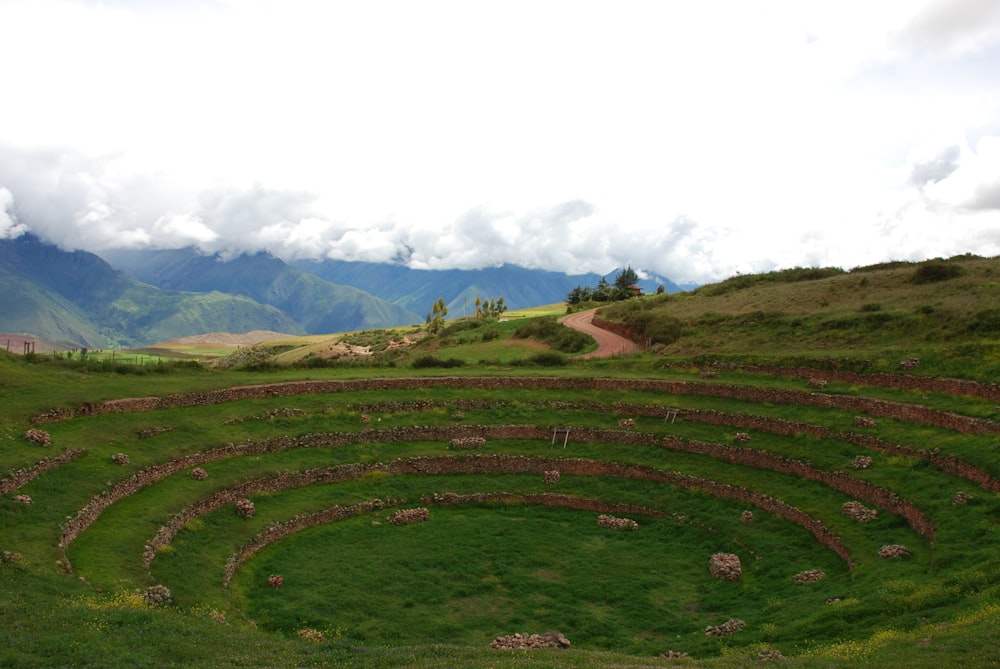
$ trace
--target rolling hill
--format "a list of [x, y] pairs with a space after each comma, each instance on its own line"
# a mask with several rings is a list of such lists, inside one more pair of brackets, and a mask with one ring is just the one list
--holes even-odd
[[[472, 315], [476, 298], [496, 299], [502, 296], [511, 310], [564, 301], [568, 293], [577, 286], [595, 286], [602, 276], [594, 273], [575, 275], [511, 265], [470, 270], [455, 269], [443, 270], [428, 270], [412, 269], [402, 265], [328, 260], [299, 260], [291, 262], [294, 267], [332, 282], [355, 286], [396, 304], [424, 315], [436, 299], [443, 297], [451, 315]], [[648, 293], [655, 292], [661, 284], [668, 293], [691, 289], [694, 285], [679, 285], [665, 277], [650, 274], [638, 284]]]
[[265, 253], [245, 255], [226, 261], [216, 255], [203, 255], [190, 248], [171, 250], [131, 250], [109, 251], [104, 254], [108, 261], [134, 279], [165, 289], [200, 292], [215, 291], [248, 297], [260, 303], [275, 307], [297, 322], [307, 334], [326, 333], [413, 324], [423, 320], [422, 316], [354, 287], [336, 284], [290, 267], [279, 259]]
[[304, 333], [300, 325], [279, 310], [246, 297], [215, 292], [199, 293], [160, 289], [129, 278], [95, 255], [84, 252], [66, 252], [29, 234], [12, 240], [0, 240], [0, 278], [5, 288], [0, 298], [0, 330], [29, 333], [43, 339], [65, 342], [68, 347], [129, 348], [200, 332], [219, 330], [241, 332], [256, 329], [267, 329], [295, 334]]

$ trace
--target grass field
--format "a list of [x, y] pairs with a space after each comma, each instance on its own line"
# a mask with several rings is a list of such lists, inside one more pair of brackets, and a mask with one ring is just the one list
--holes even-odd
[[[777, 657], [795, 667], [1000, 667], [1000, 449], [1000, 403], [989, 367], [966, 360], [962, 346], [988, 352], [998, 343], [985, 324], [994, 298], [988, 289], [964, 307], [965, 320], [865, 337], [869, 324], [855, 323], [850, 348], [810, 354], [760, 330], [786, 327], [789, 316], [707, 318], [725, 297], [732, 315], [761, 302], [763, 289], [778, 286], [790, 304], [834, 291], [814, 283], [861, 276], [840, 273], [805, 281], [751, 280], [651, 302], [644, 309], [683, 321], [685, 333], [677, 342], [631, 358], [583, 361], [564, 354], [562, 365], [539, 367], [528, 362], [547, 345], [514, 337], [520, 319], [458, 327], [399, 351], [321, 366], [222, 369], [165, 361], [135, 369], [40, 356], [0, 356], [0, 612], [0, 667], [551, 667], [756, 666]], [[882, 278], [899, 305], [945, 299], [948, 280], [988, 279], [994, 263], [962, 259], [962, 275], [928, 284], [896, 284], [916, 270], [910, 265], [867, 271], [870, 301], [890, 302], [876, 291]], [[571, 648], [510, 651], [489, 648], [498, 635], [565, 634]], [[713, 577], [708, 562], [717, 552], [738, 556], [743, 574], [733, 582]], [[830, 315], [804, 313], [798, 341], [823, 338]], [[106, 400], [174, 398], [121, 411], [97, 411]], [[427, 521], [397, 526], [388, 520], [398, 510], [428, 508]], [[463, 361], [458, 367], [414, 369], [412, 362], [426, 356]], [[636, 521], [635, 530], [608, 529], [598, 522], [602, 514]], [[156, 584], [169, 588], [170, 604], [150, 604], [143, 595]], [[726, 337], [718, 348], [695, 344], [712, 326]], [[935, 381], [944, 377], [978, 380], [958, 393]], [[467, 450], [446, 435], [486, 435]], [[874, 516], [862, 523], [844, 513], [848, 502]], [[743, 627], [725, 636], [705, 632], [738, 619]], [[392, 337], [373, 333], [343, 335], [374, 344]], [[52, 445], [33, 444], [27, 430], [44, 430]], [[290, 342], [267, 342], [274, 357], [288, 354]], [[905, 546], [905, 557], [879, 557], [885, 546]], [[61, 409], [63, 419], [33, 423], [33, 416]], [[901, 374], [899, 362], [920, 352], [916, 367]], [[248, 518], [235, 511], [242, 498], [254, 505]], [[265, 385], [236, 397], [220, 390]], [[819, 570], [823, 578], [801, 583], [794, 577]], [[941, 330], [968, 335], [950, 340], [935, 338]], [[908, 379], [930, 379], [927, 387], [907, 387]], [[758, 290], [747, 303], [733, 294]]]

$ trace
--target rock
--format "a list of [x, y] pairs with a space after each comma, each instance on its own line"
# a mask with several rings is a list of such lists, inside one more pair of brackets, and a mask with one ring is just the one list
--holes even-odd
[[740, 580], [742, 573], [740, 558], [736, 554], [722, 553], [717, 553], [711, 557], [709, 565], [710, 573], [717, 579], [734, 582]]

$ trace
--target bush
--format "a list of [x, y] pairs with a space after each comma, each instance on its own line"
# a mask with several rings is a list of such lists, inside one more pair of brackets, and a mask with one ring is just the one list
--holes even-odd
[[975, 313], [968, 327], [968, 331], [976, 333], [993, 333], [1000, 332], [1000, 309], [988, 309], [986, 310], [981, 310]]
[[958, 277], [963, 273], [962, 268], [956, 265], [943, 262], [930, 262], [921, 265], [917, 268], [911, 280], [912, 283], [919, 284], [924, 284], [942, 281]]
[[545, 353], [539, 353], [533, 356], [528, 359], [530, 363], [540, 366], [552, 367], [559, 366], [563, 366], [568, 363], [564, 355], [552, 352]]
[[425, 355], [415, 359], [411, 365], [414, 369], [437, 368], [451, 368], [465, 366], [465, 361], [453, 358], [443, 359], [430, 355]]

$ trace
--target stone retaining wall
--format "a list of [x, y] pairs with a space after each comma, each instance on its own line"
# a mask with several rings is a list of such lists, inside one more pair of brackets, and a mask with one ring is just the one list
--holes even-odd
[[[710, 409], [678, 409], [657, 405], [616, 402], [610, 405], [594, 402], [541, 401], [534, 404], [548, 408], [663, 418], [670, 412], [677, 411], [677, 417], [688, 421], [753, 430], [788, 436], [804, 434], [810, 436], [843, 440], [869, 450], [923, 460], [945, 473], [971, 482], [990, 492], [1000, 492], [1000, 480], [976, 466], [953, 457], [941, 455], [932, 449], [922, 449], [888, 442], [873, 436], [844, 431], [837, 432], [824, 426], [778, 418], [739, 413], [727, 413]], [[403, 411], [423, 411], [452, 406], [465, 410], [474, 408], [493, 409], [508, 405], [503, 401], [462, 400], [443, 402], [427, 399], [411, 401], [390, 401], [355, 405], [355, 409], [375, 413], [389, 413]]]
[[[447, 443], [456, 438], [521, 439], [549, 440], [550, 430], [546, 428], [519, 425], [451, 425], [447, 426], [418, 426], [383, 429], [367, 429], [351, 433], [327, 433], [309, 434], [298, 438], [282, 437], [239, 445], [232, 444], [143, 469], [95, 497], [63, 526], [59, 546], [63, 550], [110, 505], [166, 477], [191, 467], [226, 458], [281, 451], [303, 447], [324, 447], [371, 442], [440, 441]], [[707, 455], [721, 460], [794, 475], [813, 480], [904, 517], [913, 529], [930, 541], [934, 539], [934, 528], [918, 509], [891, 492], [842, 473], [820, 470], [802, 461], [784, 459], [767, 452], [712, 443], [668, 438], [661, 440], [655, 434], [629, 431], [574, 428], [571, 433], [574, 442], [593, 443], [618, 443], [642, 446], [657, 446]], [[568, 474], [564, 459], [552, 459], [548, 470], [556, 469]], [[544, 469], [537, 472], [544, 476]]]
[[782, 376], [792, 376], [837, 381], [852, 384], [936, 392], [960, 396], [964, 395], [981, 397], [993, 401], [1000, 401], [1000, 384], [979, 382], [971, 380], [892, 373], [859, 373], [846, 370], [810, 368], [803, 366], [757, 365], [742, 365], [721, 363], [711, 365], [709, 369], [716, 370], [724, 369]]
[[303, 394], [324, 394], [371, 391], [413, 390], [437, 387], [462, 388], [480, 391], [502, 389], [593, 390], [612, 392], [645, 391], [676, 395], [708, 396], [758, 403], [791, 404], [825, 407], [928, 425], [971, 434], [1000, 434], [1000, 423], [986, 419], [965, 416], [924, 406], [863, 397], [701, 382], [646, 379], [591, 379], [548, 377], [425, 377], [421, 378], [393, 378], [284, 382], [272, 384], [234, 387], [210, 392], [170, 395], [163, 397], [129, 398], [86, 404], [76, 410], [58, 409], [34, 416], [32, 422], [41, 423], [88, 415], [145, 411], [168, 408], [206, 406], [242, 400], [293, 396]]
[[16, 470], [0, 481], [0, 494], [6, 494], [17, 490], [25, 485], [41, 474], [60, 465], [70, 461], [84, 454], [84, 449], [73, 449], [56, 456], [37, 461], [34, 465]]
[[[268, 545], [302, 530], [389, 507], [394, 504], [375, 499], [345, 507], [339, 505], [311, 514], [300, 515], [286, 521], [273, 524], [245, 544], [228, 559], [224, 570], [223, 587], [228, 587], [237, 569], [247, 560]], [[151, 557], [145, 561], [148, 568]]]
[[[773, 497], [733, 485], [680, 473], [639, 466], [583, 459], [548, 458], [498, 454], [486, 455], [433, 456], [406, 458], [370, 465], [354, 464], [315, 469], [297, 473], [283, 473], [255, 479], [219, 492], [192, 505], [174, 517], [146, 546], [143, 557], [145, 564], [149, 565], [155, 557], [157, 549], [167, 544], [180, 528], [194, 518], [256, 492], [272, 492], [310, 485], [333, 483], [357, 478], [370, 471], [381, 471], [398, 475], [497, 474], [519, 474], [532, 473], [540, 476], [556, 467], [568, 474], [579, 476], [600, 476], [660, 482], [726, 499], [735, 500], [764, 509], [808, 530], [820, 544], [833, 551], [853, 570], [853, 562], [843, 541], [819, 521], [801, 510]], [[582, 501], [574, 503], [587, 510], [627, 513], [643, 513], [643, 507]], [[555, 506], [571, 498], [542, 493], [518, 497], [538, 503], [548, 499]], [[444, 497], [434, 503], [448, 503]]]

